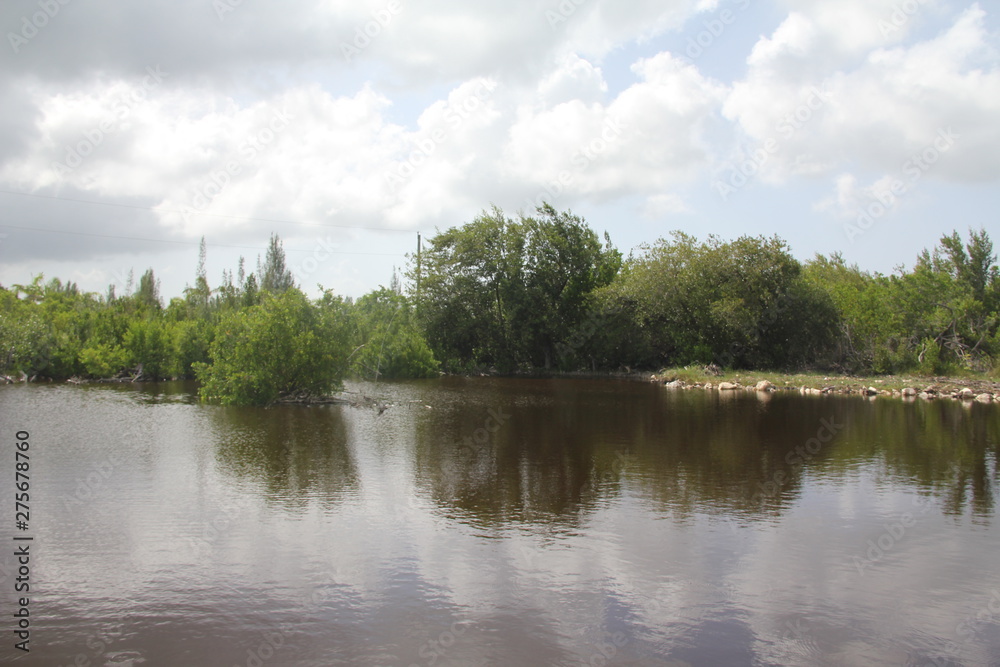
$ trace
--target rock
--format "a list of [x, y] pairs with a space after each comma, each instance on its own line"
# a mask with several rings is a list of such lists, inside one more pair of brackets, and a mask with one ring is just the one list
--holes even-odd
[[709, 382], [705, 383], [704, 387], [706, 390], [715, 388], [714, 387], [714, 385], [712, 383]]
[[735, 390], [739, 388], [738, 384], [727, 382], [722, 382], [718, 385], [718, 389], [721, 391]]
[[867, 396], [874, 396], [879, 393], [877, 389], [873, 387], [867, 387], [869, 388], [864, 388], [860, 390], [860, 394]]
[[804, 395], [819, 395], [823, 393], [821, 390], [815, 388], [811, 388], [803, 386], [799, 391]]
[[903, 396], [916, 396], [918, 393], [916, 389], [911, 387], [905, 387], [901, 392]]
[[674, 389], [680, 389], [684, 388], [687, 384], [683, 381], [678, 379], [670, 382], [666, 382], [663, 387]]
[[975, 392], [967, 387], [962, 389], [958, 393], [960, 398], [968, 400], [972, 400], [975, 396]]
[[920, 393], [919, 396], [921, 399], [928, 400], [934, 399], [936, 396], [936, 392], [934, 393], [930, 393], [925, 391]]
[[988, 403], [993, 400], [993, 396], [988, 393], [982, 393], [975, 397], [976, 401], [984, 403]]
[[775, 391], [775, 386], [770, 381], [766, 380], [761, 380], [756, 384], [755, 389], [758, 391], [768, 392], [771, 391]]

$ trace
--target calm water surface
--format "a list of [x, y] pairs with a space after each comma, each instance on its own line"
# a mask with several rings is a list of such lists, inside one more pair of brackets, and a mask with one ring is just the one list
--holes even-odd
[[[391, 404], [387, 411], [339, 406], [239, 409], [197, 404], [188, 385], [0, 387], [0, 523], [0, 585], [3, 591], [1, 663], [50, 666], [497, 665], [1000, 665], [1000, 533], [996, 517], [1000, 406], [853, 398], [672, 391], [638, 381], [447, 378], [432, 381], [348, 385]], [[31, 535], [31, 652], [15, 651], [15, 535]], [[28, 533], [14, 530], [14, 438], [17, 430], [30, 431], [31, 519]]]

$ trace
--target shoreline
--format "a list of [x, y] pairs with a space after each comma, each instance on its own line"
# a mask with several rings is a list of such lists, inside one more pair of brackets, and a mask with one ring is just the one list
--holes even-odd
[[[928, 377], [907, 375], [869, 376], [837, 375], [805, 372], [787, 373], [772, 371], [725, 371], [709, 368], [690, 367], [664, 368], [655, 373], [648, 371], [608, 372], [573, 372], [503, 373], [453, 374], [458, 377], [565, 378], [616, 379], [657, 383], [669, 389], [726, 391], [795, 392], [804, 395], [834, 395], [933, 400], [938, 399], [958, 400], [1000, 404], [1000, 381], [983, 378], [965, 378], [945, 376]], [[89, 379], [74, 377], [60, 380], [49, 378], [14, 378], [0, 376], [0, 384], [35, 384], [64, 383], [77, 385], [98, 384], [142, 384], [170, 381], [128, 377]], [[335, 394], [321, 397], [283, 397], [274, 404], [353, 403]]]
[[722, 391], [759, 391], [763, 392], [792, 391], [804, 395], [853, 395], [873, 398], [877, 397], [932, 400], [941, 399], [987, 403], [1000, 403], [1000, 382], [983, 378], [936, 377], [914, 376], [857, 376], [824, 374], [739, 371], [726, 372], [687, 367], [662, 369], [659, 373], [649, 374], [648, 381], [673, 389], [696, 389]]

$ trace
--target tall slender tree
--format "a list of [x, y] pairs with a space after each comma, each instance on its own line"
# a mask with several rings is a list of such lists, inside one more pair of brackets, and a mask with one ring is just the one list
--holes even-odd
[[272, 232], [264, 264], [261, 270], [261, 282], [260, 286], [262, 290], [274, 293], [282, 293], [295, 286], [294, 274], [286, 267], [285, 253], [280, 238]]

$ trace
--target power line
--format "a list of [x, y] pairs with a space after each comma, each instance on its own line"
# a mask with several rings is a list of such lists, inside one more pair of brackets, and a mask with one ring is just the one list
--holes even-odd
[[[200, 242], [139, 237], [60, 230], [11, 225], [0, 223], [0, 228], [18, 229], [24, 231], [74, 235], [108, 239], [117, 239], [190, 246], [197, 246]], [[329, 250], [323, 250], [332, 254], [381, 256], [404, 257], [405, 253], [386, 253], [364, 252]], [[252, 250], [262, 251], [267, 249], [264, 247], [235, 245], [229, 244], [212, 244], [206, 243], [207, 247]], [[312, 253], [316, 250], [309, 250], [285, 248], [285, 252]]]
[[236, 216], [196, 211], [187, 212], [153, 207], [57, 196], [23, 192], [0, 189], [0, 194], [4, 194], [89, 204], [155, 212], [170, 213], [181, 215], [191, 214], [225, 219], [284, 224], [305, 226], [392, 232], [409, 234], [413, 231], [394, 228], [357, 226], [359, 225], [343, 225], [323, 223], [316, 223], [270, 218], [263, 218], [248, 216]]

